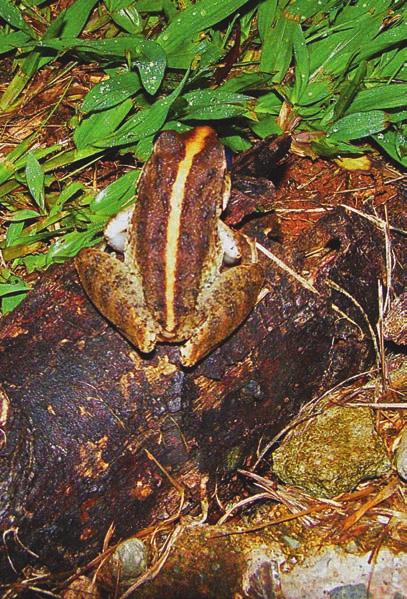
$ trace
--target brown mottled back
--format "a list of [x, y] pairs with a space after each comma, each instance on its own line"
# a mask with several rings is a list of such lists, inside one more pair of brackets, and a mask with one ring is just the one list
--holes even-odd
[[204, 281], [211, 280], [220, 260], [217, 255], [220, 250], [217, 229], [217, 219], [220, 214], [224, 183], [225, 163], [224, 150], [213, 130], [208, 127], [199, 127], [183, 135], [173, 131], [163, 132], [157, 140], [154, 153], [146, 165], [139, 186], [139, 197], [133, 216], [134, 233], [130, 239], [128, 251], [133, 255], [138, 268], [143, 274], [143, 285], [146, 303], [163, 329], [170, 331], [182, 327], [182, 323], [192, 317], [199, 292]]

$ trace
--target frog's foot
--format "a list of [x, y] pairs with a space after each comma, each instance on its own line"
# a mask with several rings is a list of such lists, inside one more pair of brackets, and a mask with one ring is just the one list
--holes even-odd
[[254, 263], [233, 267], [223, 272], [208, 291], [203, 295], [201, 304], [204, 308], [204, 320], [197, 330], [181, 349], [181, 361], [184, 366], [192, 366], [220, 344], [242, 323], [252, 310], [263, 285], [264, 277], [263, 269], [259, 263]]
[[145, 303], [141, 285], [135, 273], [130, 272], [126, 265], [108, 254], [96, 249], [89, 248], [81, 251], [75, 259], [75, 264], [82, 284], [86, 292], [94, 304], [107, 319], [115, 324], [130, 341], [143, 352], [149, 352], [154, 349], [156, 342], [156, 332], [153, 319]]

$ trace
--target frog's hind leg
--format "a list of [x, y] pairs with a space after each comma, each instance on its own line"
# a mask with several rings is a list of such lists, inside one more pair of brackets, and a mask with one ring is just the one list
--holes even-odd
[[203, 321], [192, 336], [181, 349], [181, 360], [183, 365], [192, 366], [214, 349], [242, 323], [249, 314], [254, 306], [264, 281], [263, 269], [259, 263], [253, 263], [236, 266], [224, 271], [202, 297], [203, 315]]
[[154, 349], [156, 342], [156, 333], [153, 319], [145, 304], [141, 284], [136, 274], [131, 272], [126, 265], [108, 254], [96, 249], [89, 248], [81, 251], [75, 259], [75, 265], [84, 289], [94, 304], [107, 319], [116, 325], [131, 342], [143, 352], [149, 352]]

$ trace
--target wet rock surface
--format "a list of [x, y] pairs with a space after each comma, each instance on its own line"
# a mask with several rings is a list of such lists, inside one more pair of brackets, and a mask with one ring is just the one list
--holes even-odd
[[320, 407], [322, 413], [299, 425], [273, 454], [273, 471], [283, 481], [302, 488], [316, 496], [331, 498], [344, 492], [353, 490], [359, 482], [384, 474], [391, 466], [383, 441], [374, 429], [374, 417], [370, 408], [339, 406], [330, 406], [328, 400]]

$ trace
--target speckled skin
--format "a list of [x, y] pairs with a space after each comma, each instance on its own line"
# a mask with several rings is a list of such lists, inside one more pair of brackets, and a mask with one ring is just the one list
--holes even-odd
[[152, 156], [145, 166], [140, 180], [137, 203], [131, 219], [124, 263], [97, 249], [82, 250], [76, 260], [76, 267], [85, 290], [102, 314], [111, 321], [143, 352], [151, 352], [159, 341], [187, 342], [181, 349], [182, 364], [192, 366], [216, 347], [238, 327], [254, 307], [264, 279], [263, 270], [258, 262], [254, 246], [243, 236], [233, 232], [233, 236], [240, 249], [240, 263], [222, 271], [223, 248], [221, 243], [219, 221], [228, 187], [224, 149], [213, 130], [208, 127], [198, 127], [183, 135], [173, 131], [163, 132], [159, 137]]

